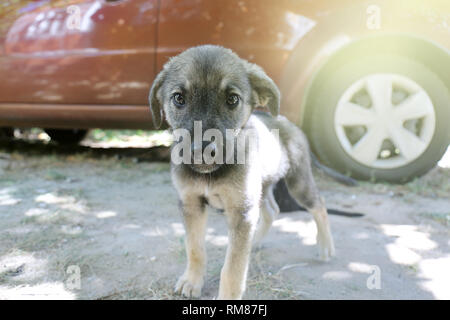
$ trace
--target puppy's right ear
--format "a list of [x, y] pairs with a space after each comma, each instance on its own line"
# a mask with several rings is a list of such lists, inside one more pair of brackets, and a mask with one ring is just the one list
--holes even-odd
[[153, 82], [149, 95], [149, 100], [150, 108], [152, 113], [152, 117], [153, 123], [156, 129], [160, 128], [162, 124], [164, 112], [163, 111], [163, 103], [160, 90], [162, 85], [165, 80], [165, 75], [166, 73], [164, 68], [157, 76]]

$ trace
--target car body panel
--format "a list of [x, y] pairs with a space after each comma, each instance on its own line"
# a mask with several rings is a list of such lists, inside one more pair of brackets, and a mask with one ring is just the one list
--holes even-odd
[[[80, 111], [85, 113], [84, 127], [134, 127], [150, 128], [150, 115], [142, 117], [143, 112], [136, 112], [134, 117], [126, 117], [122, 126], [116, 121], [93, 119], [94, 115], [81, 106], [91, 106], [91, 111], [102, 105], [106, 112], [117, 112], [112, 106], [130, 106], [130, 113], [138, 107], [148, 108], [147, 95], [154, 77], [170, 57], [192, 46], [209, 43], [231, 48], [242, 57], [262, 66], [280, 87], [282, 94], [281, 112], [296, 123], [301, 124], [308, 90], [312, 81], [329, 59], [339, 50], [361, 39], [394, 34], [414, 35], [436, 44], [446, 51], [450, 50], [450, 3], [446, 0], [419, 1], [355, 0], [328, 1], [292, 0], [234, 0], [220, 1], [198, 0], [121, 0], [117, 1], [91, 0], [24, 1], [20, 0], [0, 8], [0, 76], [3, 80], [0, 84], [0, 125], [28, 126], [33, 121], [21, 121], [31, 114], [21, 109], [21, 117], [14, 114], [13, 104], [25, 104], [29, 109], [33, 106], [47, 113], [45, 105], [52, 105], [61, 110], [60, 104], [68, 104], [73, 113], [73, 106], [80, 105]], [[67, 8], [71, 5], [79, 6], [81, 14], [81, 29], [68, 29], [69, 14]], [[55, 112], [55, 117], [46, 117], [48, 125], [71, 126], [67, 119], [60, 123]], [[74, 120], [73, 126], [81, 124]]]
[[[10, 27], [1, 45], [2, 51], [0, 66], [0, 75], [3, 80], [0, 86], [1, 102], [67, 104], [144, 104], [148, 94], [148, 89], [155, 74], [154, 65], [157, 13], [157, 0], [139, 0], [110, 3], [103, 1], [37, 1], [41, 5], [31, 10], [25, 10], [31, 1], [18, 1], [24, 5], [16, 11], [20, 13]], [[80, 11], [80, 27], [72, 30], [68, 25], [70, 14], [67, 9], [71, 5], [76, 5]]]

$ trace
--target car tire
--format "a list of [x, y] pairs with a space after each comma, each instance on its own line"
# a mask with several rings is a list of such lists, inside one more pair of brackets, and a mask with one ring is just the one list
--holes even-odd
[[6, 140], [14, 138], [14, 128], [8, 127], [3, 127], [1, 128], [0, 129], [0, 139]]
[[70, 145], [77, 144], [82, 141], [85, 137], [87, 133], [87, 130], [81, 129], [45, 129], [45, 132], [50, 136], [51, 140], [57, 142], [58, 144], [65, 145]]
[[[450, 96], [449, 89], [438, 76], [423, 64], [405, 57], [389, 55], [375, 55], [349, 61], [339, 66], [321, 83], [317, 87], [312, 96], [309, 136], [313, 150], [323, 163], [341, 172], [362, 180], [381, 181], [404, 183], [427, 172], [436, 165], [447, 149], [450, 135], [447, 122], [450, 117]], [[377, 89], [391, 87], [390, 102], [388, 89]], [[377, 94], [385, 90], [386, 94]], [[408, 119], [414, 115], [416, 118]]]

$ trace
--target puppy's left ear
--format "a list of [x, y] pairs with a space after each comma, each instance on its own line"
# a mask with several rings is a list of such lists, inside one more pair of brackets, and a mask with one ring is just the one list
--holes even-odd
[[163, 69], [157, 76], [153, 82], [149, 95], [149, 101], [150, 107], [152, 114], [152, 120], [155, 127], [157, 129], [161, 127], [163, 119], [163, 103], [160, 91], [161, 87], [165, 80], [165, 70]]
[[253, 107], [255, 108], [259, 106], [267, 107], [273, 116], [277, 116], [279, 114], [280, 104], [280, 92], [278, 88], [272, 79], [265, 73], [263, 69], [255, 64], [250, 63], [246, 61], [246, 68], [249, 81], [253, 91], [252, 95], [252, 99]]

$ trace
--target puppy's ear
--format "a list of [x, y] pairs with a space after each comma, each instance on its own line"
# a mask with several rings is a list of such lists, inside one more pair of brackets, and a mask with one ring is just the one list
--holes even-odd
[[149, 95], [149, 100], [150, 108], [152, 113], [152, 117], [153, 123], [156, 129], [160, 128], [162, 124], [163, 118], [163, 103], [160, 90], [163, 83], [164, 83], [166, 73], [164, 68], [157, 76], [153, 82]]
[[262, 107], [267, 107], [273, 116], [277, 116], [279, 114], [280, 104], [280, 93], [278, 88], [272, 79], [265, 73], [263, 69], [255, 64], [250, 63], [246, 61], [246, 68], [249, 81], [252, 88], [253, 94], [252, 92], [253, 98], [252, 96], [253, 107], [264, 106]]

